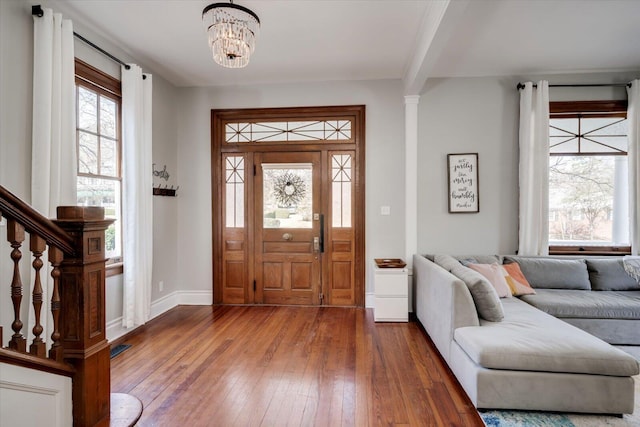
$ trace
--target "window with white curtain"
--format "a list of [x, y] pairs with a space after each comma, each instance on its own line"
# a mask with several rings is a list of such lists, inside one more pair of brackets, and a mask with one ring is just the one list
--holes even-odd
[[626, 101], [581, 101], [577, 102], [551, 102], [549, 126], [549, 212], [554, 214], [549, 219], [549, 253], [630, 253], [629, 241], [627, 139]]
[[122, 261], [121, 190], [122, 186], [121, 171], [121, 88], [120, 81], [81, 61], [76, 58], [76, 123], [77, 167], [77, 204], [83, 206], [100, 206], [105, 208], [105, 217], [117, 220], [107, 229], [105, 237], [106, 256], [114, 263]]

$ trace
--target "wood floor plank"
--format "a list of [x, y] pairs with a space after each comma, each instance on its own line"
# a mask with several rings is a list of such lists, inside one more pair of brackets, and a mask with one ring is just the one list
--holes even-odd
[[304, 316], [303, 312], [295, 309], [291, 314], [291, 323], [294, 327], [290, 327], [287, 335], [278, 349], [278, 353], [281, 361], [277, 366], [282, 372], [278, 387], [275, 392], [262, 421], [263, 425], [275, 425], [281, 420], [286, 420], [290, 418], [297, 393], [296, 379], [302, 376], [304, 364], [295, 362], [298, 357], [297, 351], [299, 347], [299, 342], [305, 335], [305, 331], [308, 331], [311, 324]]
[[356, 398], [355, 425], [362, 426], [370, 425], [369, 419], [373, 409], [371, 404], [370, 393], [370, 388], [372, 379], [371, 374], [372, 370], [373, 360], [370, 356], [372, 353], [372, 340], [371, 329], [365, 326], [367, 320], [365, 316], [356, 316], [355, 342], [356, 352]]
[[250, 306], [179, 306], [152, 321], [124, 342], [132, 346], [111, 361], [112, 392], [131, 393], [143, 402], [144, 410], [138, 426], [442, 426], [484, 426], [476, 411], [420, 326], [413, 322], [392, 324], [374, 323], [372, 310], [353, 308]]

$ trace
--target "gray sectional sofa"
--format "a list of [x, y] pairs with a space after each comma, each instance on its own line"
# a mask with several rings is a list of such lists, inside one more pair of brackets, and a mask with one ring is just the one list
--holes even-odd
[[[522, 300], [545, 312], [563, 320], [598, 337], [611, 344], [630, 345], [640, 345], [640, 284], [625, 272], [621, 258], [583, 259], [563, 259], [531, 257], [505, 256], [503, 262], [517, 262], [536, 290], [536, 295], [522, 295]], [[562, 282], [554, 282], [554, 277], [562, 277]]]
[[[610, 259], [590, 263], [585, 260], [563, 260], [552, 258], [486, 256], [466, 257], [436, 256], [431, 259], [415, 254], [414, 259], [415, 300], [417, 317], [476, 407], [488, 409], [513, 409], [614, 414], [632, 413], [634, 406], [634, 376], [639, 373], [638, 362], [631, 356], [605, 342], [632, 344], [640, 343], [640, 329], [634, 330], [633, 325], [640, 326], [640, 288], [637, 283], [618, 279], [620, 265]], [[537, 294], [500, 299], [482, 275], [462, 265], [460, 259], [479, 263], [517, 262]]]

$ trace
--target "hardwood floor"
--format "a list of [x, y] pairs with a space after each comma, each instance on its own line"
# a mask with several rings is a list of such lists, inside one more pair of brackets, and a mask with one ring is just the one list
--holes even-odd
[[139, 426], [389, 426], [484, 426], [476, 411], [440, 359], [428, 338], [416, 323], [374, 323], [372, 310], [349, 308], [279, 307], [264, 306], [179, 306], [152, 321], [124, 342], [133, 346], [111, 361], [112, 392], [129, 393], [139, 398], [145, 406]]

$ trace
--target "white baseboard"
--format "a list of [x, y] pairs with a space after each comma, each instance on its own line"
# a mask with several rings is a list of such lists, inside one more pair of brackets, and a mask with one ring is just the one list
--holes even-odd
[[150, 320], [164, 313], [174, 307], [178, 305], [179, 296], [178, 293], [180, 291], [175, 291], [160, 298], [156, 300], [151, 303]]
[[374, 308], [375, 304], [375, 295], [372, 291], [372, 293], [366, 293], [365, 296], [365, 307], [368, 308]]
[[178, 305], [213, 305], [213, 296], [212, 291], [179, 291], [179, 300]]
[[129, 329], [122, 327], [122, 316], [120, 316], [106, 323], [106, 336], [108, 341], [112, 341], [124, 335], [129, 332]]
[[[179, 305], [211, 305], [213, 300], [212, 291], [176, 291], [151, 302], [150, 320], [158, 316]], [[134, 330], [136, 328], [126, 328], [122, 326], [122, 316], [112, 320], [106, 324], [106, 333], [108, 341], [112, 341]]]

